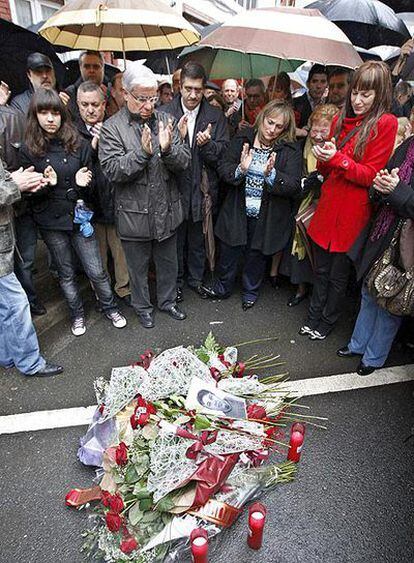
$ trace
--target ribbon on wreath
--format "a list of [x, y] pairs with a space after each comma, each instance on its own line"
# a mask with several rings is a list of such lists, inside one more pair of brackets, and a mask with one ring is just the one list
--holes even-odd
[[203, 431], [200, 436], [195, 436], [196, 440], [186, 451], [186, 457], [193, 460], [197, 459], [198, 455], [204, 448], [206, 446], [215, 442], [217, 438], [218, 431], [216, 430], [214, 431]]

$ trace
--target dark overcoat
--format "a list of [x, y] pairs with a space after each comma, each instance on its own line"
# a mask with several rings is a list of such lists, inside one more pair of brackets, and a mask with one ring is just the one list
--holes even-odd
[[[274, 183], [270, 186], [265, 182], [263, 190], [262, 201], [256, 228], [251, 247], [259, 250], [266, 255], [271, 255], [285, 248], [289, 240], [293, 226], [294, 218], [297, 207], [297, 199], [300, 195], [300, 187], [302, 171], [302, 152], [299, 143], [283, 142], [275, 145], [273, 149], [276, 153], [276, 160], [275, 164], [276, 176]], [[227, 191], [217, 219], [215, 231], [218, 238], [230, 246], [236, 246], [247, 245], [247, 222], [245, 196], [245, 176], [235, 180], [235, 171], [240, 162], [240, 158], [244, 142], [249, 144], [249, 148], [253, 146], [255, 132], [252, 128], [234, 137], [226, 154], [219, 165], [219, 175], [225, 184], [223, 189]]]
[[[203, 217], [203, 194], [200, 188], [203, 167], [205, 167], [208, 176], [210, 193], [213, 205], [213, 215], [216, 211], [218, 196], [218, 182], [217, 165], [220, 158], [227, 148], [229, 138], [226, 118], [221, 110], [210, 105], [204, 98], [200, 105], [195, 125], [191, 149], [191, 165], [178, 176], [180, 193], [181, 192], [185, 216], [186, 220], [191, 217], [194, 222], [201, 221]], [[181, 95], [177, 95], [169, 105], [162, 106], [159, 110], [173, 115], [178, 122], [183, 115]], [[197, 133], [206, 129], [209, 123], [212, 127], [211, 134], [211, 141], [200, 147], [196, 144], [196, 137]], [[184, 142], [189, 146], [188, 134]]]

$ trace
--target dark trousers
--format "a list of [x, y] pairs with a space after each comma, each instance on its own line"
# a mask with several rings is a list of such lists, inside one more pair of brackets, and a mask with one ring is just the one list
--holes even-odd
[[59, 282], [69, 307], [72, 319], [85, 316], [79, 287], [76, 281], [77, 270], [73, 250], [74, 250], [80, 261], [87, 276], [91, 282], [103, 310], [109, 312], [117, 309], [117, 307], [110, 284], [109, 278], [103, 267], [98, 244], [95, 234], [87, 238], [79, 232], [73, 231], [51, 231], [41, 229], [41, 235], [52, 256], [58, 272]]
[[190, 218], [182, 223], [178, 229], [177, 238], [178, 269], [177, 286], [182, 288], [184, 283], [185, 266], [188, 272], [187, 281], [189, 286], [196, 287], [202, 283], [204, 274], [206, 257], [205, 244], [202, 221], [195, 222]]
[[37, 298], [36, 290], [33, 279], [33, 271], [36, 253], [37, 239], [37, 228], [35, 222], [30, 214], [24, 213], [23, 215], [16, 217], [14, 222], [16, 237], [16, 245], [14, 265], [14, 271], [28, 298], [30, 304], [36, 303]]
[[266, 256], [258, 250], [251, 248], [251, 243], [257, 223], [257, 219], [252, 218], [248, 218], [247, 223], [247, 246], [230, 246], [221, 240], [220, 247], [220, 257], [218, 267], [218, 277], [213, 287], [217, 293], [224, 296], [229, 294], [233, 291], [235, 279], [237, 274], [240, 257], [244, 255], [244, 263], [242, 277], [242, 301], [256, 301], [259, 289], [264, 276], [266, 265]]
[[315, 280], [306, 324], [313, 329], [325, 334], [329, 333], [338, 319], [342, 310], [343, 303], [351, 270], [351, 262], [345, 253], [340, 253], [330, 252], [313, 243], [315, 266]]
[[169, 238], [160, 242], [156, 240], [144, 241], [121, 241], [125, 254], [129, 273], [132, 305], [138, 314], [143, 313], [152, 313], [153, 309], [150, 299], [148, 280], [148, 270], [151, 257], [154, 261], [156, 272], [157, 300], [159, 309], [167, 310], [176, 305], [176, 284], [178, 267], [177, 262], [177, 235], [175, 234]]

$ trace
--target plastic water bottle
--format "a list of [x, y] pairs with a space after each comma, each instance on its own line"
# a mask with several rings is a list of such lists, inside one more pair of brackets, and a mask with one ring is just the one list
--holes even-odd
[[74, 223], [79, 224], [81, 234], [86, 238], [92, 236], [94, 229], [90, 222], [92, 218], [93, 213], [85, 204], [84, 200], [78, 199], [75, 206], [74, 213]]

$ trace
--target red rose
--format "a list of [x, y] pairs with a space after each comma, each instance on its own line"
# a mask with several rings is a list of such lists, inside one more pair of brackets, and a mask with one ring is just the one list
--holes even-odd
[[109, 510], [106, 514], [105, 518], [106, 520], [106, 524], [108, 528], [111, 532], [116, 532], [120, 530], [122, 523], [122, 519], [120, 515], [114, 512], [110, 511]]
[[247, 411], [247, 417], [251, 419], [262, 420], [266, 418], [266, 412], [265, 408], [256, 404], [253, 404], [248, 406]]
[[138, 395], [137, 405], [132, 416], [131, 416], [130, 420], [132, 428], [135, 429], [139, 426], [145, 426], [148, 422], [151, 414], [155, 414], [156, 410], [154, 406], [146, 401], [141, 395]]
[[102, 490], [101, 493], [101, 500], [103, 504], [105, 507], [109, 507], [110, 505], [110, 499], [112, 496], [108, 491], [104, 490]]
[[112, 495], [109, 500], [109, 505], [111, 510], [117, 513], [119, 513], [124, 509], [124, 505], [122, 497], [118, 494], [114, 495]]
[[128, 461], [128, 449], [125, 443], [121, 442], [116, 449], [115, 454], [115, 460], [118, 466], [119, 465], [126, 465]]
[[138, 544], [136, 540], [131, 535], [130, 537], [124, 538], [121, 543], [120, 545], [120, 549], [123, 553], [128, 554], [135, 550], [138, 546]]

